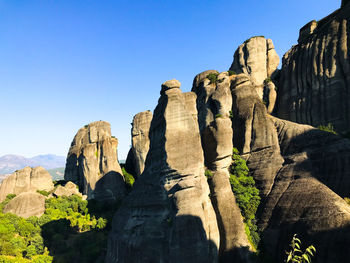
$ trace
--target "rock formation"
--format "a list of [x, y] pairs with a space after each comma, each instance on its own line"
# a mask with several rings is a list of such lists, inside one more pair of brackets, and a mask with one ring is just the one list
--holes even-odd
[[42, 195], [38, 193], [32, 192], [25, 192], [20, 194], [14, 198], [4, 207], [3, 212], [6, 213], [12, 213], [17, 215], [18, 216], [22, 217], [27, 218], [31, 216], [37, 216], [39, 217], [44, 213], [45, 209], [45, 196]]
[[[256, 86], [263, 86], [264, 80], [271, 76], [276, 70], [279, 64], [279, 57], [275, 51], [273, 43], [271, 39], [267, 39], [262, 36], [257, 36], [249, 39], [244, 42], [236, 51], [234, 55], [234, 60], [230, 68], [230, 70], [234, 71], [238, 74], [243, 73], [250, 76], [252, 84]], [[262, 99], [262, 94], [260, 91], [259, 95]]]
[[146, 111], [136, 114], [133, 119], [131, 133], [132, 141], [132, 147], [131, 149], [132, 153], [128, 154], [128, 157], [126, 163], [128, 163], [128, 167], [133, 165], [133, 168], [129, 168], [130, 172], [137, 177], [141, 175], [144, 169], [146, 158], [149, 148], [150, 141], [149, 138], [149, 131], [153, 115], [150, 111]]
[[9, 176], [5, 179], [3, 181], [0, 186], [0, 202], [6, 199], [7, 194], [14, 194], [18, 195], [25, 192], [36, 192], [37, 190], [41, 190], [50, 191], [54, 186], [50, 175], [44, 168], [40, 167], [30, 168], [32, 167], [26, 167], [22, 169], [15, 172]]
[[53, 193], [54, 195], [58, 197], [61, 196], [66, 196], [77, 195], [81, 197], [83, 197], [83, 199], [86, 199], [86, 196], [84, 196], [80, 193], [77, 185], [70, 181], [68, 181], [64, 186], [60, 185], [57, 187]]
[[350, 141], [306, 125], [301, 125], [275, 118], [267, 114], [266, 109], [254, 91], [254, 86], [249, 82], [249, 77], [242, 74], [235, 77], [231, 85], [233, 100], [233, 132], [234, 144], [243, 154], [252, 175], [257, 183], [262, 199], [262, 203], [259, 209], [258, 220], [259, 226], [263, 233], [264, 250], [278, 261], [282, 261], [285, 255], [284, 253], [294, 233], [297, 233], [317, 247], [317, 262], [345, 262], [350, 256], [348, 252], [344, 251], [335, 244], [331, 244], [327, 241], [330, 237], [340, 240], [348, 241], [350, 217], [350, 206], [341, 198], [347, 193], [345, 189], [349, 189], [350, 184], [347, 161], [350, 153]]
[[197, 119], [196, 96], [193, 92], [183, 93], [179, 90], [180, 84], [176, 79], [163, 83], [160, 98], [153, 117], [149, 133], [150, 141], [150, 148], [146, 160], [144, 172], [136, 182], [133, 190], [126, 198], [122, 206], [115, 215], [113, 221], [113, 228], [109, 238], [106, 262], [216, 262], [219, 244], [219, 233], [214, 210], [209, 197], [210, 192], [204, 172], [204, 161]]
[[[232, 121], [231, 123], [232, 98], [230, 88], [231, 82], [231, 78], [226, 71], [220, 74], [216, 71], [210, 70], [198, 74], [194, 79], [192, 91], [197, 94], [197, 99], [198, 119], [202, 143], [205, 159], [205, 165], [211, 170], [212, 176], [208, 181], [211, 189], [212, 199], [213, 205], [217, 216], [220, 235], [219, 258], [221, 262], [233, 262], [231, 261], [247, 262], [247, 253], [241, 253], [242, 249], [250, 247], [244, 228], [243, 221], [241, 214], [234, 197], [229, 180], [229, 173], [228, 169], [232, 161]], [[213, 83], [206, 77], [210, 74], [217, 74], [217, 82]]]
[[278, 86], [277, 107], [276, 111], [278, 117], [300, 123], [309, 124], [316, 126], [332, 123], [337, 131], [344, 133], [350, 131], [350, 107], [349, 103], [350, 99], [350, 55], [349, 51], [350, 35], [350, 5], [345, 3], [349, 1], [342, 1], [342, 8], [323, 19], [318, 22], [312, 21], [303, 27], [300, 31], [300, 35], [298, 45], [293, 46], [284, 56], [282, 65], [281, 76]]
[[71, 181], [78, 185], [80, 190], [83, 194], [88, 196], [89, 199], [93, 198], [99, 200], [118, 200], [124, 197], [126, 190], [124, 180], [120, 166], [118, 162], [117, 152], [118, 140], [111, 135], [111, 129], [109, 123], [102, 121], [97, 121], [85, 126], [78, 131], [73, 140], [67, 156], [65, 172], [65, 180]]

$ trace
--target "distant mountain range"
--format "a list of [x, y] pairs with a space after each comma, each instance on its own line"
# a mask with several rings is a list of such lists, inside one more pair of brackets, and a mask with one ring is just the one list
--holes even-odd
[[51, 169], [65, 167], [66, 157], [62, 156], [59, 156], [51, 154], [46, 155], [39, 155], [31, 158], [27, 158], [19, 155], [5, 155], [0, 158], [0, 174], [10, 174], [17, 170], [24, 168], [26, 166], [32, 166], [30, 167], [41, 166], [47, 169]]

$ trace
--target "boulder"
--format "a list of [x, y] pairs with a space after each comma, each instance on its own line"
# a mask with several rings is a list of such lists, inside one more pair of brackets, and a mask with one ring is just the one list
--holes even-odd
[[193, 92], [184, 93], [178, 88], [163, 90], [163, 86], [169, 86], [166, 81], [162, 86], [162, 92], [153, 116], [149, 132], [150, 148], [146, 158], [145, 169], [142, 175], [135, 183], [132, 191], [125, 199], [121, 207], [115, 214], [108, 243], [106, 262], [185, 262], [216, 262], [219, 243], [219, 233], [215, 213], [209, 197], [209, 188], [204, 175], [204, 162], [200, 136], [197, 119], [196, 96]]
[[40, 217], [44, 213], [45, 209], [45, 196], [42, 195], [38, 193], [32, 192], [25, 192], [20, 194], [14, 198], [4, 207], [3, 212], [6, 213], [12, 213], [24, 218], [27, 218], [31, 216], [36, 216]]
[[118, 162], [117, 149], [118, 141], [115, 137], [111, 136], [111, 130], [109, 122], [97, 121], [85, 126], [78, 131], [73, 140], [67, 156], [64, 180], [73, 182], [78, 185], [81, 193], [87, 195], [89, 199], [106, 200], [121, 200], [125, 196], [126, 190], [121, 168]]
[[2, 181], [0, 188], [0, 202], [6, 199], [7, 194], [14, 194], [18, 195], [25, 192], [35, 192], [38, 190], [43, 190], [48, 191], [52, 190], [54, 186], [52, 180], [52, 178], [48, 172], [43, 168], [39, 166], [34, 168], [26, 167], [22, 169], [15, 172]]
[[64, 185], [66, 186], [59, 185], [53, 193], [54, 195], [59, 197], [60, 196], [66, 196], [77, 195], [81, 197], [82, 197], [82, 194], [80, 193], [77, 185], [70, 181], [69, 181]]
[[322, 125], [333, 124], [337, 132], [346, 133], [350, 131], [350, 109], [349, 105], [350, 97], [350, 66], [349, 45], [350, 31], [349, 27], [350, 19], [350, 5], [343, 2], [343, 7], [318, 22], [312, 21], [300, 30], [299, 43], [291, 48], [283, 57], [281, 75], [278, 86], [276, 106], [276, 116], [280, 118], [303, 124], [309, 124], [316, 127]]

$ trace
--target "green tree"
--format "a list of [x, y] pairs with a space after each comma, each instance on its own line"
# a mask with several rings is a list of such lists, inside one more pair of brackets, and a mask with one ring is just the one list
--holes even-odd
[[255, 248], [257, 248], [260, 238], [258, 233], [258, 229], [256, 225], [255, 215], [260, 202], [259, 190], [255, 186], [255, 182], [252, 176], [249, 176], [249, 169], [246, 164], [246, 162], [239, 154], [238, 150], [235, 148], [233, 148], [232, 160], [232, 164], [230, 168], [230, 181], [232, 190], [236, 198], [236, 201], [240, 209], [246, 225], [246, 231], [248, 238]]
[[290, 244], [291, 250], [287, 252], [286, 251], [287, 257], [286, 262], [305, 263], [311, 263], [311, 257], [315, 255], [314, 254], [316, 251], [315, 247], [312, 245], [307, 248], [306, 248], [304, 252], [301, 249], [301, 243], [300, 239], [298, 239], [296, 234], [295, 233]]

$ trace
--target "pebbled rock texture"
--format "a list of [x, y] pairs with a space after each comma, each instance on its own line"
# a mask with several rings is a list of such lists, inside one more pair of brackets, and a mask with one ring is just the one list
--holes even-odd
[[85, 126], [78, 131], [73, 140], [67, 156], [65, 172], [65, 180], [73, 182], [79, 186], [80, 191], [90, 199], [105, 200], [120, 200], [124, 198], [126, 191], [124, 180], [120, 166], [118, 162], [117, 152], [118, 140], [111, 136], [111, 130], [109, 122], [97, 121]]
[[40, 167], [30, 168], [32, 167], [26, 167], [22, 169], [15, 172], [2, 181], [0, 188], [0, 202], [4, 201], [8, 194], [14, 194], [18, 195], [25, 192], [36, 192], [37, 190], [41, 190], [50, 191], [54, 186], [52, 180], [52, 178], [48, 172], [44, 168]]

